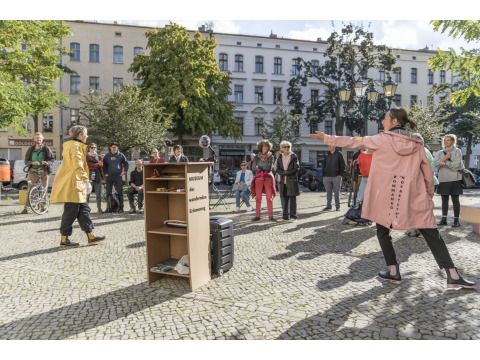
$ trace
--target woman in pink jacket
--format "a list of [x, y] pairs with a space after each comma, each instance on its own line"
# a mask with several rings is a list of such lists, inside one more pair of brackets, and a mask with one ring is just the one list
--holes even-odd
[[389, 232], [393, 229], [398, 230], [404, 229], [418, 228], [425, 239], [439, 267], [446, 270], [448, 288], [473, 288], [475, 283], [463, 279], [455, 267], [445, 244], [438, 231], [433, 212], [434, 203], [432, 199], [434, 192], [433, 172], [425, 154], [423, 144], [418, 140], [410, 136], [409, 132], [405, 130], [407, 123], [412, 130], [417, 126], [408, 117], [405, 109], [392, 109], [387, 112], [383, 121], [384, 132], [374, 136], [358, 137], [330, 136], [320, 132], [309, 136], [322, 140], [328, 145], [352, 148], [365, 147], [373, 150], [373, 157], [362, 209], [362, 217], [376, 222], [377, 236], [389, 270], [379, 272], [379, 279], [398, 284], [402, 282], [399, 267]]

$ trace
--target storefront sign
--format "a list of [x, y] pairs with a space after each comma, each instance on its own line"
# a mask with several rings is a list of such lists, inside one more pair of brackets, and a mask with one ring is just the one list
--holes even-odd
[[[33, 139], [8, 139], [8, 145], [11, 146], [30, 146], [34, 145]], [[53, 145], [53, 140], [51, 139], [45, 139], [44, 138], [43, 143], [50, 147], [54, 146]]]

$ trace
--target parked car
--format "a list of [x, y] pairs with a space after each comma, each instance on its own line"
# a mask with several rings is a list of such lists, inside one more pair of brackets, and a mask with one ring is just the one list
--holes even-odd
[[214, 172], [213, 179], [214, 184], [217, 185], [221, 183], [221, 179], [219, 171], [215, 170]]
[[[25, 166], [25, 160], [15, 160], [13, 168], [13, 178], [12, 187], [20, 189], [27, 189], [28, 185], [27, 180], [27, 174], [28, 173], [24, 172]], [[52, 167], [52, 172], [49, 176], [48, 187], [51, 188], [55, 177], [56, 172], [61, 162], [60, 160], [55, 160]]]

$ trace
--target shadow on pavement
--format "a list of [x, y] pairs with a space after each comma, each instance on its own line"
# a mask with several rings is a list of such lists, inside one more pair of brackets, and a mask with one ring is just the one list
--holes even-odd
[[102, 326], [114, 321], [181, 296], [190, 291], [186, 288], [182, 289], [169, 289], [164, 287], [160, 290], [154, 286], [149, 286], [145, 283], [141, 283], [65, 306], [49, 311], [0, 325], [0, 339], [37, 339], [41, 336], [45, 336], [51, 339], [65, 339], [94, 328]]

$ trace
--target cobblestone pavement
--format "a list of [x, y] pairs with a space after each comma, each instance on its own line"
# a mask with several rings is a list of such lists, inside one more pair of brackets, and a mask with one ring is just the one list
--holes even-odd
[[[354, 227], [340, 224], [347, 207], [343, 196], [341, 212], [320, 212], [325, 205], [325, 193], [303, 193], [299, 198], [299, 222], [250, 222], [253, 214], [224, 212], [234, 220], [236, 230], [234, 267], [222, 276], [215, 278], [195, 292], [189, 292], [185, 279], [165, 278], [149, 287], [146, 283], [146, 270], [143, 215], [93, 215], [98, 232], [109, 236], [103, 244], [72, 249], [58, 248], [61, 206], [53, 206], [46, 215], [10, 215], [11, 207], [0, 208], [0, 307], [0, 339], [352, 339], [480, 339], [480, 294], [474, 290], [445, 291], [447, 277], [438, 268], [422, 238], [407, 238], [400, 231], [393, 234], [404, 281], [398, 286], [381, 284], [375, 278], [376, 273], [385, 266], [373, 227]], [[480, 237], [471, 232], [471, 226], [465, 225], [459, 229], [443, 228], [442, 234], [458, 267], [468, 279], [480, 280]], [[76, 226], [72, 240], [86, 244], [85, 236]], [[462, 203], [480, 201], [479, 193], [462, 197]], [[274, 199], [275, 211], [279, 211], [279, 199]], [[436, 196], [437, 216], [439, 200]], [[222, 214], [226, 209], [216, 208]]]

